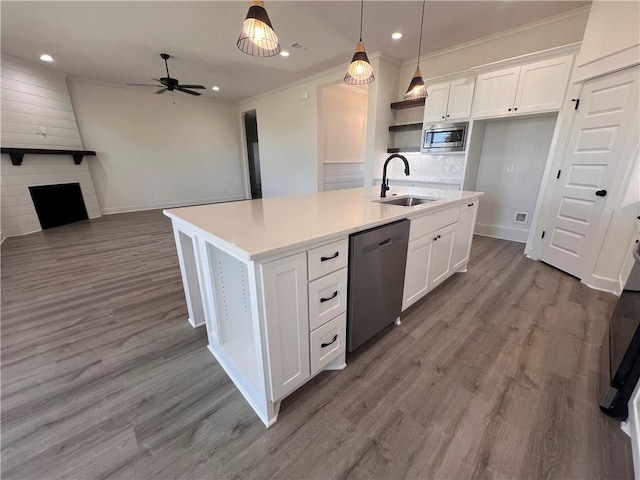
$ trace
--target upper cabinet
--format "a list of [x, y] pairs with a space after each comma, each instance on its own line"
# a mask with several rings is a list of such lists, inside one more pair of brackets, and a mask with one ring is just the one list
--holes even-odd
[[472, 116], [475, 118], [501, 116], [515, 114], [540, 112], [560, 109], [565, 95], [571, 68], [573, 55], [550, 59], [529, 64], [481, 74], [477, 76], [475, 97], [473, 103]]
[[469, 118], [471, 110], [475, 81], [474, 83], [474, 77], [465, 77], [448, 82], [429, 86], [427, 90], [428, 96], [425, 105], [424, 123], [431, 123]]

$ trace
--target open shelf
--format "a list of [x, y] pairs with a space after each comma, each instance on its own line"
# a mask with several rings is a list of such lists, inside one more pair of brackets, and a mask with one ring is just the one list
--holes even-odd
[[424, 108], [426, 99], [425, 97], [413, 100], [408, 100], [396, 102], [390, 104], [391, 109], [398, 110], [423, 106]]
[[79, 150], [44, 149], [34, 148], [21, 148], [1, 147], [1, 153], [9, 154], [13, 165], [17, 166], [21, 165], [25, 154], [52, 155], [67, 155], [72, 156], [75, 164], [81, 164], [85, 155], [93, 156], [97, 155], [95, 151]]
[[403, 148], [389, 148], [387, 149], [387, 153], [419, 153], [420, 151], [420, 147], [405, 147]]
[[421, 130], [423, 124], [421, 123], [411, 123], [407, 124], [395, 125], [389, 126], [389, 131], [392, 132], [415, 131]]

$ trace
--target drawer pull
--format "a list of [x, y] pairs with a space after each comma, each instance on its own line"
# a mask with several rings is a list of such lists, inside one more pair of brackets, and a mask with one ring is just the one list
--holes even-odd
[[320, 258], [321, 262], [322, 262], [336, 258], [339, 256], [339, 251], [337, 251], [333, 256], [327, 257], [323, 256]]
[[321, 348], [325, 348], [336, 342], [338, 335], [336, 334], [331, 341], [327, 343], [323, 343], [321, 344]]
[[333, 298], [337, 297], [338, 293], [337, 289], [330, 297], [326, 298], [320, 298], [320, 302], [323, 303], [333, 299]]
[[474, 206], [474, 203], [471, 203], [466, 206], [470, 207]]

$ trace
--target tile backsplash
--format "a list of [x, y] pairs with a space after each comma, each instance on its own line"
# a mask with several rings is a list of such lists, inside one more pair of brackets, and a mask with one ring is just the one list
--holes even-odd
[[[405, 156], [409, 162], [411, 175], [407, 179], [427, 181], [461, 181], [464, 173], [464, 153], [446, 154], [435, 155], [427, 154], [406, 154]], [[389, 177], [398, 179], [405, 178], [403, 162], [398, 159], [393, 159], [389, 165], [387, 173]], [[375, 168], [375, 178], [381, 178], [382, 174], [382, 169], [386, 156], [378, 162]]]

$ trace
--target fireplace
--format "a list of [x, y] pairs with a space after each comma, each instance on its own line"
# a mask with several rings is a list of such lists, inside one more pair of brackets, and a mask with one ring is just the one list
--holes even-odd
[[42, 229], [46, 229], [88, 219], [88, 216], [79, 182], [66, 184], [35, 186], [29, 187], [30, 194], [32, 198], [38, 218], [40, 222]]

